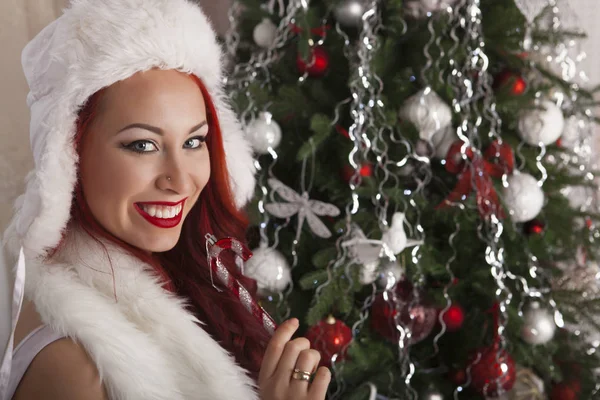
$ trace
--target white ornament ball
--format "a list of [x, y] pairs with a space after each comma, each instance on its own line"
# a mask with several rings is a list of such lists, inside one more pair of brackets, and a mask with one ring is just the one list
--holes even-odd
[[263, 48], [270, 48], [274, 42], [276, 37], [277, 31], [277, 27], [269, 18], [265, 18], [254, 28], [253, 35], [254, 40], [257, 45]]
[[389, 289], [393, 287], [404, 275], [404, 270], [401, 265], [394, 261], [390, 261], [385, 264], [381, 269], [378, 275], [377, 283], [380, 288], [384, 288]]
[[429, 142], [431, 142], [435, 134], [439, 131], [449, 126], [452, 121], [452, 110], [431, 88], [427, 87], [407, 99], [401, 108], [399, 113], [400, 117], [409, 121], [418, 129], [420, 138]]
[[518, 132], [522, 139], [528, 144], [533, 146], [537, 146], [541, 144], [545, 145], [549, 145], [557, 141], [561, 136], [565, 123], [563, 114], [560, 108], [552, 102], [547, 100], [536, 102], [536, 106], [541, 107], [540, 109], [527, 110], [520, 115], [518, 123]]
[[343, 0], [335, 7], [334, 12], [335, 19], [342, 25], [346, 27], [352, 27], [357, 28], [362, 26], [362, 17], [366, 10], [365, 2], [360, 0]]
[[269, 149], [278, 147], [281, 141], [282, 134], [281, 129], [277, 122], [272, 118], [272, 114], [265, 112], [261, 112], [258, 118], [252, 120], [246, 127], [246, 135], [252, 146], [255, 151], [260, 154], [265, 154], [269, 153]]
[[282, 253], [275, 249], [264, 246], [261, 246], [253, 251], [253, 255], [249, 260], [245, 262], [244, 269], [244, 275], [257, 281], [258, 289], [258, 293], [262, 295], [268, 292], [281, 292], [291, 283], [291, 270], [288, 262]]
[[435, 156], [439, 159], [446, 159], [449, 150], [453, 143], [454, 143], [460, 139], [456, 133], [455, 127], [454, 129], [451, 125], [437, 132], [436, 132], [432, 138], [432, 143], [434, 148], [434, 152]]
[[589, 129], [587, 121], [583, 118], [579, 116], [573, 115], [566, 119], [561, 137], [561, 147], [571, 149], [573, 149], [579, 144], [583, 141], [584, 137], [589, 133]]
[[505, 203], [508, 208], [513, 221], [518, 222], [526, 222], [531, 220], [537, 216], [542, 209], [544, 204], [545, 198], [544, 194], [537, 181], [534, 177], [529, 174], [516, 171], [508, 179], [508, 187], [503, 188], [503, 198]]
[[556, 325], [552, 313], [545, 308], [543, 308], [539, 302], [535, 301], [527, 306], [523, 313], [523, 326], [521, 332], [522, 339], [526, 342], [534, 345], [547, 343], [553, 338], [556, 330]]
[[359, 282], [363, 285], [367, 285], [373, 283], [377, 279], [379, 266], [379, 259], [376, 259], [359, 266], [360, 270], [359, 277]]

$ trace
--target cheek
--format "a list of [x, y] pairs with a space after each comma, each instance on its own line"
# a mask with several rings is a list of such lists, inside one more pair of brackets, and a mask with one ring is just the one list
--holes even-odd
[[137, 157], [125, 157], [119, 154], [122, 150], [114, 149], [108, 151], [99, 150], [93, 153], [86, 154], [81, 165], [81, 178], [85, 197], [92, 211], [99, 220], [113, 216], [117, 216], [126, 211], [129, 199], [143, 188], [147, 181], [153, 177], [152, 167], [140, 168], [140, 163]]

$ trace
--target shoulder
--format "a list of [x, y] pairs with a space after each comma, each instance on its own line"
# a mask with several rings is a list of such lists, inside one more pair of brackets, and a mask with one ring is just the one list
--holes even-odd
[[104, 400], [109, 399], [101, 382], [97, 368], [83, 347], [71, 339], [65, 337], [47, 346], [35, 357], [20, 383], [13, 400], [35, 399], [94, 400]]
[[[93, 361], [86, 352], [84, 348], [71, 339], [65, 338], [56, 341], [48, 345], [37, 354], [29, 366], [18, 387], [12, 400], [54, 399], [77, 400], [81, 399], [104, 400], [108, 398], [101, 383], [98, 371]], [[43, 323], [32, 302], [26, 302], [23, 306], [15, 334], [15, 346], [32, 331]]]

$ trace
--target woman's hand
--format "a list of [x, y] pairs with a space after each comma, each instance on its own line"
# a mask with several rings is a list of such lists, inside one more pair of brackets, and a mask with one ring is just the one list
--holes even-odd
[[299, 325], [298, 319], [289, 319], [279, 326], [268, 344], [261, 367], [258, 383], [262, 400], [324, 400], [331, 377], [329, 369], [321, 366], [317, 371], [312, 382], [292, 378], [295, 369], [312, 373], [317, 369], [321, 357], [319, 352], [310, 348], [310, 342], [304, 337], [291, 340]]

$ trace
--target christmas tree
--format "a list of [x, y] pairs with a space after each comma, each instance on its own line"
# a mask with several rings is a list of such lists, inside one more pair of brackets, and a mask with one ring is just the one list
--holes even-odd
[[258, 182], [256, 198], [248, 210], [253, 225], [248, 236], [254, 255], [245, 265], [245, 274], [257, 280], [262, 305], [279, 323], [292, 316], [301, 319], [304, 331], [333, 373], [330, 399], [594, 399], [600, 339], [600, 293], [597, 283], [598, 210], [593, 152], [593, 91], [584, 89], [577, 42], [583, 34], [569, 25], [573, 15], [565, 3], [557, 0], [270, 0], [239, 0], [230, 10], [231, 30], [224, 39], [231, 73], [225, 82], [257, 155]]

